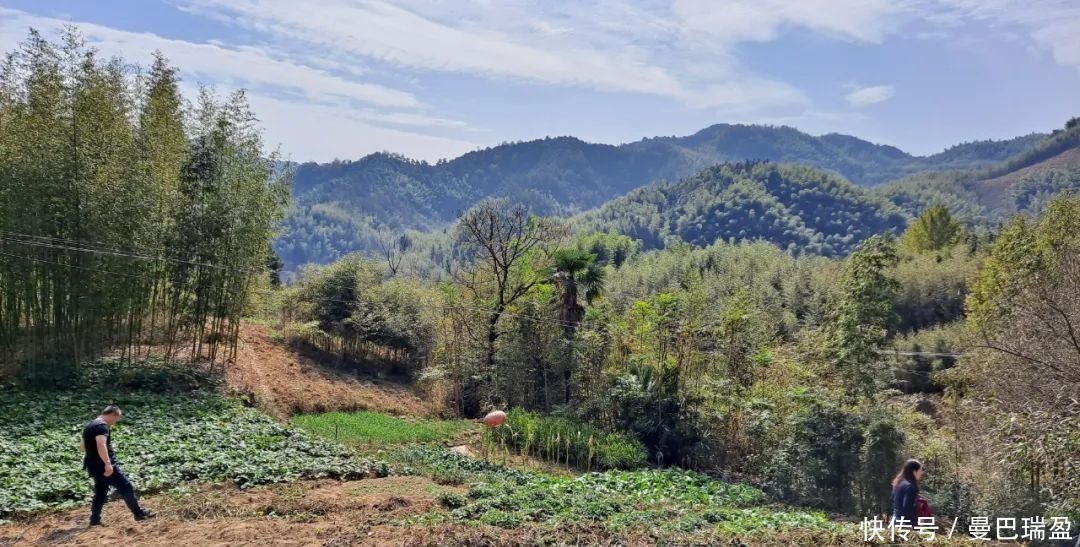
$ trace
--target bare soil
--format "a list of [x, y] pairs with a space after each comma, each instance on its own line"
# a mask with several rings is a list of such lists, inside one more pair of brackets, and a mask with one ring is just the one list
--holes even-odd
[[411, 386], [401, 382], [364, 375], [362, 371], [347, 372], [324, 365], [313, 355], [304, 353], [272, 339], [269, 328], [263, 325], [243, 324], [241, 329], [236, 360], [226, 365], [225, 373], [229, 388], [239, 395], [252, 398], [258, 407], [280, 419], [288, 419], [295, 414], [334, 411], [373, 410], [399, 415], [426, 416], [432, 410], [414, 392]]
[[112, 501], [106, 505], [103, 517], [105, 527], [87, 527], [88, 508], [37, 515], [26, 521], [0, 526], [0, 545], [138, 545], [156, 547], [188, 545], [209, 546], [246, 545], [297, 546], [320, 545], [403, 545], [409, 534], [408, 528], [394, 524], [404, 518], [426, 513], [438, 507], [437, 496], [441, 491], [462, 491], [457, 487], [438, 485], [423, 477], [392, 477], [354, 481], [311, 481], [243, 490], [231, 485], [200, 485], [197, 492], [182, 495], [162, 494], [148, 497], [142, 503], [158, 511], [158, 518], [136, 523], [121, 501]]
[[1065, 151], [1057, 155], [1035, 164], [995, 178], [982, 180], [976, 183], [973, 188], [984, 205], [991, 208], [1005, 208], [1005, 197], [1010, 187], [1020, 182], [1026, 177], [1048, 169], [1071, 169], [1080, 168], [1080, 149], [1073, 148]]

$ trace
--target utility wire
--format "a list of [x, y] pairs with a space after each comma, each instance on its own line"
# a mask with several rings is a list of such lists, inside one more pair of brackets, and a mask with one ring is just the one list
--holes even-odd
[[127, 248], [83, 240], [25, 233], [0, 230], [0, 235], [4, 235], [8, 236], [74, 245], [78, 245], [90, 248], [95, 248], [109, 251], [126, 252], [145, 252], [149, 251], [158, 252], [168, 251], [168, 248], [164, 247], [140, 246], [132, 245]]
[[[169, 260], [192, 265], [253, 274], [262, 272], [262, 270], [247, 270], [232, 268], [225, 266], [161, 257], [152, 257], [127, 253], [43, 243], [6, 238], [0, 235], [0, 241], [45, 248], [84, 252], [147, 260]], [[542, 318], [519, 313], [461, 306], [437, 306], [422, 304], [421, 307], [446, 311], [469, 311], [489, 315], [503, 315], [539, 323], [546, 323], [566, 327], [575, 327], [581, 324], [552, 318]], [[138, 275], [60, 263], [27, 256], [14, 255], [0, 252], [1, 255], [64, 267], [154, 281], [152, 278]], [[899, 351], [895, 349], [883, 348], [876, 350], [879, 354], [890, 354], [900, 356], [918, 356], [959, 358], [963, 353]], [[350, 304], [359, 304], [364, 302], [357, 299], [346, 300], [338, 299], [323, 299], [321, 301]], [[0, 234], [15, 234], [19, 237], [28, 237], [48, 239], [62, 239], [0, 231]], [[356, 287], [342, 284], [326, 283], [329, 287], [355, 290]], [[622, 330], [618, 326], [610, 323], [603, 323], [604, 327], [615, 327], [615, 330]], [[273, 290], [256, 290], [254, 292], [272, 293]], [[427, 280], [414, 280], [423, 283]]]
[[33, 247], [80, 252], [94, 254], [114, 256], [137, 259], [148, 261], [162, 261], [179, 263], [250, 274], [261, 273], [260, 269], [243, 269], [213, 264], [167, 257], [142, 255], [138, 254], [80, 247], [69, 245], [65, 245], [0, 236], [0, 241]]

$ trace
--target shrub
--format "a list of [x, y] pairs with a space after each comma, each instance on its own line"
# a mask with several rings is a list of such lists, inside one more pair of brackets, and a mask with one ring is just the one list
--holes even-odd
[[588, 469], [597, 468], [633, 469], [645, 465], [647, 456], [644, 446], [637, 440], [620, 433], [605, 432], [563, 417], [546, 416], [520, 409], [511, 409], [505, 426], [491, 430], [491, 441], [514, 448], [521, 453], [568, 466], [572, 465]]
[[448, 509], [455, 509], [463, 506], [467, 504], [466, 498], [460, 494], [447, 491], [449, 492], [441, 492], [438, 497], [439, 504]]

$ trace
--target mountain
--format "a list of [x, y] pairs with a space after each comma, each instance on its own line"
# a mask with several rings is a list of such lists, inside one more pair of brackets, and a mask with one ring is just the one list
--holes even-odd
[[589, 143], [569, 136], [506, 144], [472, 152], [455, 159], [432, 164], [385, 153], [373, 154], [359, 160], [294, 166], [294, 205], [275, 248], [290, 271], [307, 262], [327, 263], [351, 251], [378, 249], [379, 242], [405, 230], [429, 231], [444, 228], [463, 211], [486, 196], [503, 196], [528, 204], [538, 214], [571, 215], [597, 207], [618, 196], [656, 181], [676, 181], [719, 163], [758, 160], [803, 164], [835, 173], [857, 184], [872, 185], [924, 171], [984, 167], [1036, 146], [1044, 136], [1035, 134], [1004, 141], [984, 141], [962, 144], [931, 156], [914, 156], [896, 148], [838, 134], [813, 136], [789, 127], [717, 124], [689, 136], [648, 138], [619, 146]]
[[871, 235], [890, 232], [898, 233], [906, 227], [909, 217], [901, 209], [869, 190], [855, 185], [839, 177], [809, 167], [768, 162], [741, 162], [710, 167], [677, 183], [661, 183], [638, 189], [573, 220], [584, 231], [614, 231], [641, 240], [647, 248], [658, 248], [674, 242], [684, 242], [704, 246], [717, 241], [766, 240], [788, 249], [826, 255], [844, 255]]
[[1034, 146], [1019, 153], [1000, 163], [985, 168], [936, 173], [932, 172], [922, 173], [876, 188], [877, 192], [910, 214], [916, 215], [930, 205], [941, 203], [968, 220], [977, 223], [992, 224], [1012, 214], [1025, 212], [1038, 213], [1049, 200], [1062, 192], [1080, 191], [1080, 118], [1074, 118], [1067, 123], [1064, 129], [1057, 130]]

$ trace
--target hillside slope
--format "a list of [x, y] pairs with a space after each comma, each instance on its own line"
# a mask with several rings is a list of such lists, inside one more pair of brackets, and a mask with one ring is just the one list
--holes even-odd
[[813, 136], [789, 127], [718, 124], [688, 136], [648, 138], [618, 146], [589, 143], [570, 137], [550, 138], [502, 145], [469, 153], [455, 159], [431, 164], [388, 154], [374, 154], [357, 161], [297, 165], [294, 177], [295, 204], [275, 247], [290, 271], [307, 262], [327, 263], [355, 250], [378, 250], [380, 240], [408, 229], [424, 231], [442, 228], [481, 198], [502, 195], [529, 205], [537, 214], [572, 215], [595, 207], [642, 186], [662, 180], [675, 181], [722, 162], [761, 160], [807, 165], [838, 174], [860, 185], [871, 185], [925, 171], [985, 167], [1037, 146], [1044, 136], [1035, 134], [1004, 141], [982, 141], [958, 145], [933, 156], [917, 157], [890, 146], [879, 145], [846, 135]]
[[807, 167], [769, 163], [744, 162], [714, 166], [674, 184], [663, 183], [636, 190], [576, 219], [576, 223], [587, 230], [614, 231], [642, 240], [646, 247], [656, 248], [680, 241], [704, 246], [719, 240], [766, 240], [788, 249], [826, 255], [841, 255], [849, 252], [864, 239], [878, 233], [903, 231], [908, 219], [902, 211], [885, 200], [838, 177]]
[[241, 327], [237, 357], [224, 370], [230, 391], [251, 398], [264, 411], [280, 419], [287, 419], [298, 413], [376, 409], [397, 415], [423, 416], [429, 413], [429, 407], [416, 396], [410, 387], [406, 385], [329, 368], [319, 361], [272, 339], [269, 329], [264, 326], [244, 323]]
[[1013, 214], [1025, 212], [1038, 213], [1050, 199], [1064, 192], [1080, 191], [1080, 118], [1076, 118], [1037, 145], [998, 164], [983, 169], [940, 173], [923, 173], [874, 189], [913, 216], [932, 204], [941, 203], [962, 216], [972, 221], [991, 224]]

